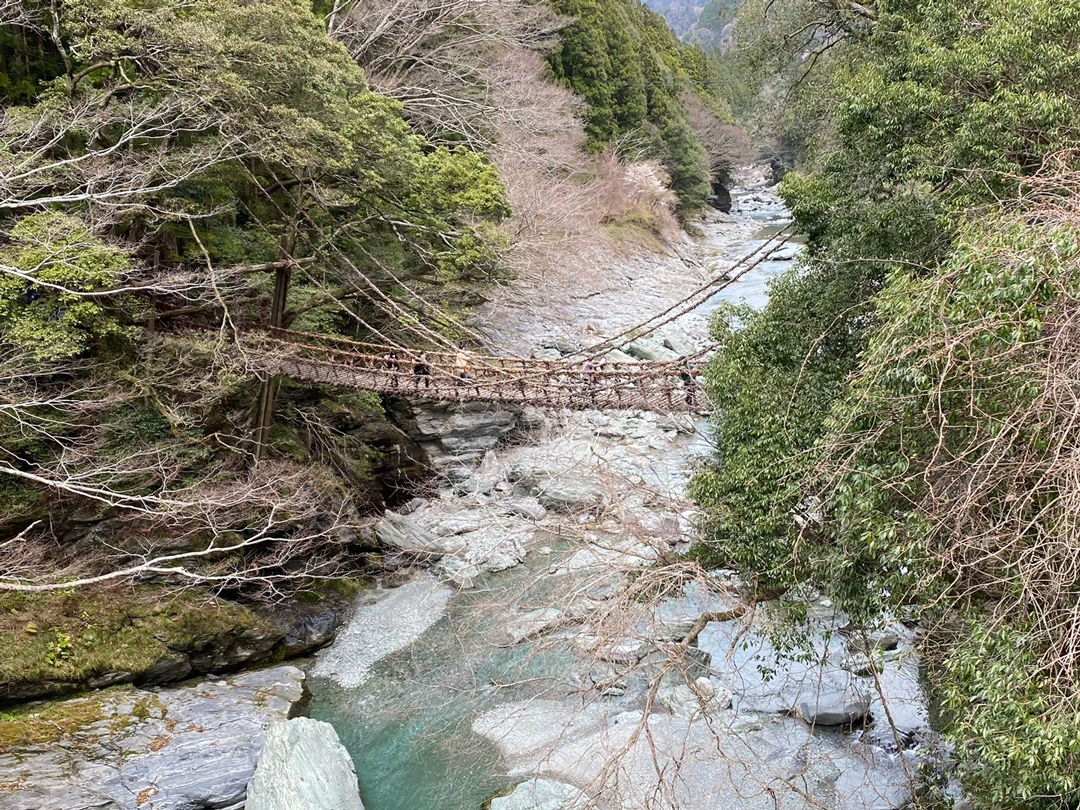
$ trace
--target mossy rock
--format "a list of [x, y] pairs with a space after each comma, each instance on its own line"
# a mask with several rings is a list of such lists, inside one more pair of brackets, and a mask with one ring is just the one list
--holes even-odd
[[198, 669], [212, 671], [268, 656], [285, 631], [245, 607], [193, 589], [172, 595], [160, 587], [143, 586], [134, 590], [123, 588], [11, 595], [0, 596], [0, 642], [8, 652], [0, 662], [0, 703], [69, 693], [80, 688], [148, 679], [157, 682]]

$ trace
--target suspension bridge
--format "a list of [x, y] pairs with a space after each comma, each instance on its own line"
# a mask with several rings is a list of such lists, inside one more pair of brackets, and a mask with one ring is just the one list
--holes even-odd
[[[282, 328], [290, 275], [304, 260], [277, 262], [269, 328], [245, 334], [242, 339], [248, 363], [263, 379], [258, 408], [255, 443], [257, 455], [266, 447], [273, 415], [278, 380], [283, 377], [403, 397], [452, 402], [476, 401], [523, 404], [552, 408], [704, 413], [709, 404], [697, 380], [709, 346], [690, 356], [671, 361], [608, 362], [604, 355], [626, 343], [657, 331], [661, 327], [690, 312], [761, 264], [792, 237], [786, 228], [718, 275], [663, 311], [613, 337], [561, 360], [488, 356], [456, 350], [428, 350], [385, 343], [367, 343]], [[401, 314], [373, 284], [373, 300], [390, 315]], [[429, 330], [419, 337], [449, 349], [444, 338]]]
[[392, 395], [452, 402], [478, 401], [523, 404], [548, 408], [701, 412], [707, 403], [696, 381], [701, 365], [688, 360], [657, 362], [611, 362], [506, 358], [459, 352], [421, 351], [394, 346], [360, 342], [276, 328], [245, 339], [248, 362], [265, 374]]

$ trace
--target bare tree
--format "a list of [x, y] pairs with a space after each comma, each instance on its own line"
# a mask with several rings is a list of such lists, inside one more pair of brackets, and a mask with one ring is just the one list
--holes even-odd
[[554, 34], [566, 23], [543, 5], [515, 0], [361, 0], [331, 22], [333, 36], [344, 43], [376, 89], [400, 100], [413, 127], [435, 142], [460, 143], [461, 137], [481, 148], [494, 142], [503, 127], [533, 106], [528, 98], [520, 95], [512, 100], [497, 92], [508, 77], [502, 57], [508, 51], [540, 51], [554, 44]]
[[708, 156], [712, 178], [727, 178], [733, 170], [751, 163], [755, 157], [748, 134], [741, 127], [722, 121], [705, 107], [694, 93], [686, 92], [683, 96], [683, 103], [687, 111], [688, 122], [697, 134]]

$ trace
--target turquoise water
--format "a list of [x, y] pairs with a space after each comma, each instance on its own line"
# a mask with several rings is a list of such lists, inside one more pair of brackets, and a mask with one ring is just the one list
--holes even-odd
[[332, 723], [353, 759], [367, 810], [479, 810], [485, 799], [514, 785], [508, 780], [494, 745], [470, 730], [474, 716], [505, 701], [567, 691], [566, 678], [572, 659], [570, 648], [546, 645], [542, 651], [527, 643], [509, 648], [499, 648], [500, 610], [511, 598], [543, 599], [545, 583], [523, 568], [490, 576], [477, 590], [460, 593], [453, 599], [448, 614], [408, 648], [385, 659], [373, 668], [371, 678], [359, 689], [347, 690], [321, 679], [312, 680], [309, 716]]

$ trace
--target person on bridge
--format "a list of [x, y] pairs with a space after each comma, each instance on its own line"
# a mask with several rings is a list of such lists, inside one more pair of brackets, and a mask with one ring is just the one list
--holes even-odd
[[581, 369], [581, 377], [590, 400], [595, 404], [596, 398], [596, 388], [598, 365], [592, 358], [588, 358], [583, 363]]
[[426, 351], [422, 351], [414, 363], [413, 370], [416, 384], [416, 388], [420, 388], [420, 381], [423, 377], [425, 388], [430, 388], [431, 382], [431, 368], [429, 358]]
[[383, 358], [384, 365], [391, 375], [392, 383], [393, 387], [398, 387], [400, 381], [398, 374], [400, 366], [396, 352], [392, 351], [388, 351]]
[[695, 397], [697, 384], [695, 379], [694, 372], [689, 359], [684, 358], [682, 364], [680, 372], [680, 377], [685, 389], [685, 397], [686, 403], [692, 407], [695, 405]]
[[455, 366], [456, 386], [461, 387], [467, 385], [470, 378], [470, 366], [468, 358], [464, 352], [458, 352], [455, 358]]

